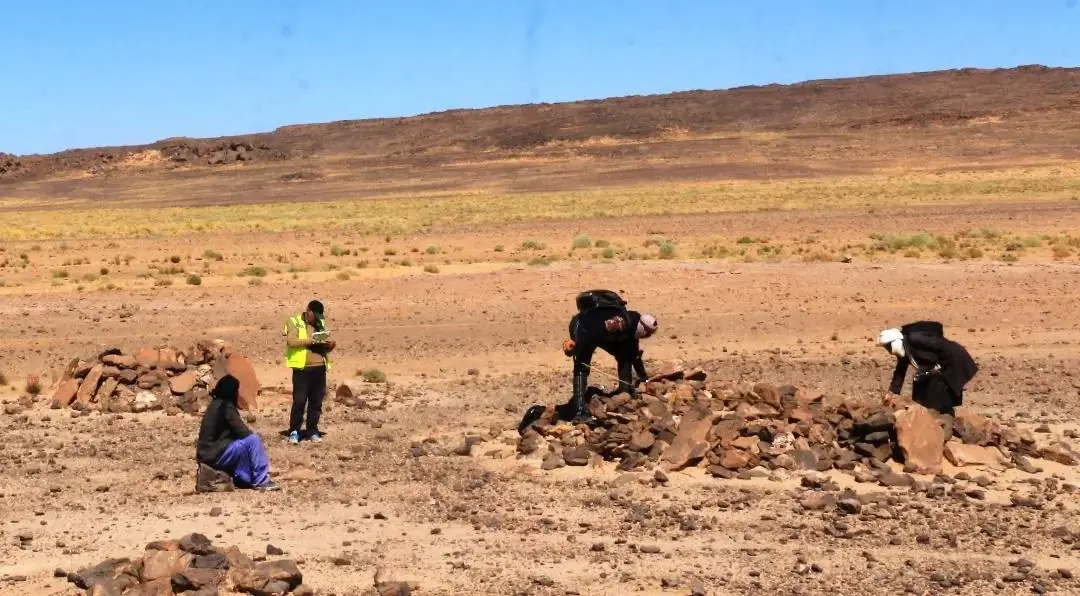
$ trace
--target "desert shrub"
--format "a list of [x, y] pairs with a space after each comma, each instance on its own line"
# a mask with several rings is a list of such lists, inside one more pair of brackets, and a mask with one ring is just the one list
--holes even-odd
[[1058, 260], [1067, 258], [1067, 257], [1071, 256], [1072, 252], [1068, 247], [1059, 245], [1060, 246], [1055, 246], [1052, 250], [1053, 258]]
[[424, 272], [432, 274], [436, 274], [440, 272], [439, 266], [433, 264], [429, 264], [424, 267]]
[[243, 269], [240, 273], [241, 276], [260, 277], [266, 277], [266, 272], [265, 268], [258, 266], [250, 266]]
[[385, 383], [387, 379], [386, 375], [381, 370], [372, 368], [373, 369], [366, 369], [359, 371], [359, 375], [366, 383]]
[[193, 274], [191, 274], [186, 277], [186, 284], [194, 286], [198, 286], [202, 284], [202, 280], [200, 276]]
[[670, 259], [676, 257], [677, 248], [674, 242], [669, 240], [663, 240], [658, 245], [659, 257], [663, 259]]
[[180, 263], [181, 259], [181, 257], [177, 255], [173, 255], [169, 257], [169, 262], [173, 263], [174, 264]]
[[433, 255], [438, 254], [441, 250], [440, 246], [434, 244], [428, 246], [425, 250], [426, 254]]
[[40, 377], [35, 374], [30, 374], [26, 376], [25, 385], [25, 390], [28, 395], [36, 396], [40, 394], [42, 390], [42, 383]]
[[606, 259], [613, 259], [617, 254], [617, 252], [614, 248], [608, 247], [602, 251], [602, 257]]
[[587, 235], [578, 235], [573, 239], [572, 246], [575, 249], [583, 249], [592, 247], [592, 242], [591, 238]]

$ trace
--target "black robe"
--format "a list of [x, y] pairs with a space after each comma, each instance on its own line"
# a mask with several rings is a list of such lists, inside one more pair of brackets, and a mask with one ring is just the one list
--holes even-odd
[[[635, 333], [642, 314], [636, 311], [627, 311], [628, 321], [626, 328], [620, 333], [609, 333], [605, 327], [605, 321], [619, 313], [609, 309], [597, 309], [581, 314], [575, 314], [571, 319], [569, 325], [569, 333], [575, 344], [573, 354], [575, 375], [582, 374], [586, 379], [593, 354], [597, 348], [604, 350], [614, 357], [620, 369], [627, 368], [631, 365], [641, 378], [646, 378], [639, 341]], [[631, 380], [627, 378], [622, 381], [627, 383]]]
[[[951, 414], [954, 408], [962, 404], [964, 387], [978, 373], [978, 366], [964, 347], [958, 343], [948, 339], [940, 332], [940, 328], [927, 327], [926, 323], [921, 322], [901, 327], [907, 357], [898, 358], [889, 390], [896, 395], [901, 393], [911, 358], [915, 362], [917, 369], [912, 385], [912, 398], [918, 403], [943, 413]], [[934, 367], [941, 367], [936, 372]]]

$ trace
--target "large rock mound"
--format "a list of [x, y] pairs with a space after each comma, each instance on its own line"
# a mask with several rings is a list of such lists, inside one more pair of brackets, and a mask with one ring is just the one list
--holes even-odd
[[81, 411], [97, 410], [115, 413], [140, 412], [150, 410], [167, 410], [173, 413], [184, 412], [197, 415], [210, 401], [210, 391], [219, 379], [229, 373], [241, 382], [239, 405], [241, 409], [254, 410], [257, 406], [256, 400], [260, 387], [250, 362], [222, 340], [203, 340], [184, 350], [168, 347], [146, 348], [127, 353], [119, 348], [110, 348], [90, 359], [77, 358], [71, 361], [62, 373], [51, 397], [51, 408], [70, 408]]
[[1076, 466], [1080, 457], [1066, 441], [1049, 438], [1040, 442], [1031, 431], [999, 424], [961, 407], [955, 416], [943, 416], [901, 397], [873, 400], [821, 395], [790, 386], [776, 386], [766, 383], [743, 386], [709, 382], [704, 371], [673, 370], [649, 381], [638, 396], [621, 395], [591, 400], [589, 409], [597, 422], [590, 426], [553, 423], [554, 408], [548, 408], [545, 417], [524, 431], [518, 442], [518, 453], [543, 455], [546, 469], [570, 465], [585, 465], [594, 457], [617, 462], [620, 469], [629, 471], [651, 465], [670, 471], [701, 465], [712, 475], [725, 478], [748, 478], [777, 469], [807, 472], [839, 469], [889, 485], [911, 484], [912, 476], [896, 473], [888, 462], [900, 462], [907, 473], [938, 474], [946, 460], [955, 466], [978, 465], [1001, 469], [1015, 467], [1032, 473], [1037, 469], [1028, 458], [1039, 458]]
[[223, 548], [215, 546], [206, 536], [194, 533], [177, 540], [164, 540], [148, 544], [142, 556], [137, 558], [113, 558], [77, 572], [66, 573], [59, 569], [57, 575], [65, 574], [69, 582], [82, 589], [90, 596], [123, 595], [217, 594], [221, 590], [246, 594], [314, 594], [313, 590], [302, 584], [303, 576], [296, 563], [287, 559], [257, 562], [234, 546]]

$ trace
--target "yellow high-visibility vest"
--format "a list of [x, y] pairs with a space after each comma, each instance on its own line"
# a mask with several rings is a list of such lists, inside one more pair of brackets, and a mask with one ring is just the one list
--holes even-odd
[[[302, 369], [306, 367], [308, 348], [302, 347], [293, 347], [286, 345], [286, 367], [293, 369]], [[296, 327], [298, 334], [298, 339], [308, 339], [306, 322], [305, 322], [301, 313], [290, 318], [288, 322], [283, 326], [283, 335], [288, 337], [288, 325], [291, 324]], [[329, 355], [324, 356], [326, 370], [329, 371], [331, 366]], [[324, 321], [324, 330], [329, 330], [326, 326]]]

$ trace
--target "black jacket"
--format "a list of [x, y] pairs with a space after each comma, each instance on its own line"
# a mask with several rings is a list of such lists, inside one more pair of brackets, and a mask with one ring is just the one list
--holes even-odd
[[[940, 366], [940, 374], [957, 397], [962, 397], [964, 386], [978, 373], [978, 366], [963, 346], [931, 331], [903, 329], [905, 352], [914, 359], [920, 373], [930, 371], [936, 365]], [[898, 358], [889, 391], [900, 395], [909, 366], [909, 358]]]
[[196, 456], [198, 461], [213, 466], [232, 442], [249, 436], [252, 432], [245, 424], [238, 410], [235, 397], [217, 397], [212, 400], [203, 416], [198, 439]]

